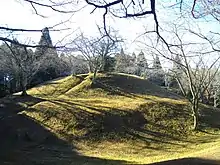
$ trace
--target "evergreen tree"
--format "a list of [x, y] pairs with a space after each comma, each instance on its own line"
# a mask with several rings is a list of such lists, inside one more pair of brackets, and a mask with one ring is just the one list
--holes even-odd
[[125, 56], [125, 54], [123, 48], [121, 48], [120, 56], [121, 54], [121, 56]]
[[115, 71], [120, 72], [125, 72], [127, 64], [126, 63], [126, 56], [123, 49], [122, 47], [120, 53], [119, 53], [114, 57], [116, 58], [115, 65]]
[[136, 55], [133, 51], [131, 58], [132, 56], [132, 61], [135, 62], [136, 60]]
[[53, 45], [52, 42], [49, 32], [49, 30], [46, 26], [46, 28], [42, 29], [42, 33], [41, 40], [43, 45], [53, 46], [51, 45]]
[[39, 42], [38, 45], [42, 46], [37, 48], [36, 49], [35, 54], [38, 56], [44, 55], [49, 52], [47, 51], [49, 50], [55, 53], [55, 49], [51, 48], [53, 46], [51, 38], [49, 33], [49, 29], [47, 27], [43, 29], [42, 30], [42, 34]]
[[179, 87], [178, 82], [176, 80], [177, 77], [180, 78], [182, 77], [183, 69], [181, 65], [182, 63], [182, 61], [179, 55], [176, 55], [173, 59], [173, 64], [172, 69], [169, 73], [168, 80], [168, 87], [172, 87], [177, 88]]
[[176, 55], [173, 60], [173, 71], [181, 71], [182, 67], [181, 68], [182, 61], [179, 55]]
[[161, 63], [159, 58], [156, 54], [156, 58], [155, 56], [153, 63], [153, 68], [156, 69], [162, 69]]
[[146, 59], [143, 52], [141, 51], [137, 56], [137, 65], [140, 67], [145, 67], [146, 65], [145, 66], [146, 62]]
[[15, 39], [14, 38], [14, 42], [10, 44], [6, 43], [3, 45], [1, 45], [1, 53], [4, 53], [4, 61], [3, 65], [7, 72], [8, 78], [10, 78], [10, 90], [11, 92], [15, 91], [22, 91], [22, 95], [27, 95], [26, 89], [30, 83], [31, 80], [36, 73], [40, 69], [41, 65], [44, 61], [43, 59], [37, 58], [36, 57], [31, 49], [27, 49], [27, 47], [19, 45], [19, 42]]
[[162, 67], [159, 57], [156, 55], [153, 61], [153, 65], [151, 69], [147, 70], [146, 71], [145, 73], [148, 80], [158, 85], [163, 86], [165, 85], [165, 73], [163, 69], [162, 68]]
[[106, 62], [104, 70], [110, 72], [114, 71], [115, 65], [116, 65], [116, 61], [115, 57], [113, 57], [107, 56], [106, 58]]
[[41, 83], [41, 82], [56, 78], [57, 77], [63, 73], [61, 73], [62, 71], [61, 66], [62, 60], [59, 58], [55, 48], [53, 48], [52, 39], [51, 39], [49, 30], [46, 26], [46, 28], [42, 29], [42, 34], [39, 43], [37, 44], [41, 46], [35, 49], [35, 55], [38, 59], [39, 58], [45, 57], [45, 61], [40, 70], [33, 79], [32, 84]]
[[136, 74], [139, 76], [143, 75], [145, 72], [145, 71], [148, 67], [147, 61], [143, 52], [141, 51], [137, 56], [136, 61], [137, 69], [136, 70]]

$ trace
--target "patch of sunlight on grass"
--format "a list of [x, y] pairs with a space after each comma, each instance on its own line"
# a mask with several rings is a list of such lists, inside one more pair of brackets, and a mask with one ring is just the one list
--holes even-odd
[[89, 156], [107, 159], [118, 160], [124, 160], [130, 162], [135, 162], [135, 164], [145, 164], [152, 163], [169, 160], [183, 158], [199, 156], [200, 155], [208, 152], [220, 144], [220, 142], [212, 142], [199, 145], [196, 145], [191, 143], [183, 142], [179, 142], [178, 145], [162, 144], [164, 145], [153, 145], [135, 141], [131, 140], [127, 140], [129, 141], [123, 142], [108, 141], [102, 142], [89, 144], [85, 143], [78, 143], [77, 146], [79, 148], [79, 152], [84, 155]]
[[112, 73], [116, 75], [121, 75], [129, 77], [132, 77], [140, 79], [144, 79], [145, 78], [135, 75], [134, 75], [123, 73]]
[[151, 103], [153, 102], [149, 100], [135, 99], [129, 98], [121, 96], [113, 97], [110, 98], [106, 97], [96, 97], [84, 98], [86, 97], [80, 98], [73, 98], [65, 96], [61, 96], [63, 97], [58, 97], [73, 103], [75, 103], [83, 105], [87, 105], [93, 107], [98, 107], [102, 110], [106, 110], [110, 109], [112, 110], [116, 109], [129, 110], [134, 110], [138, 109], [139, 106], [144, 103]]
[[173, 104], [178, 104], [176, 105], [181, 104], [179, 105], [184, 104], [188, 104], [187, 100], [183, 99], [177, 99], [179, 100], [164, 97], [160, 97], [151, 95], [139, 95], [139, 97], [143, 97], [141, 98], [145, 99], [143, 98], [153, 100], [156, 102], [165, 102]]
[[[87, 105], [79, 101], [75, 101], [71, 100], [72, 101], [65, 102], [65, 100], [55, 100], [54, 102], [56, 105], [56, 103], [60, 105], [62, 105], [60, 106], [67, 108], [64, 110], [71, 109], [74, 107], [88, 112], [90, 113], [99, 114], [101, 113], [92, 109], [94, 108], [92, 107], [96, 107], [94, 106], [89, 107], [91, 108], [84, 106]], [[102, 110], [104, 110], [103, 108]]]
[[75, 86], [64, 94], [67, 95], [75, 95], [73, 94], [83, 91], [81, 90], [86, 90], [87, 89], [91, 86], [92, 82], [89, 77], [86, 77], [85, 80], [84, 80], [79, 84]]
[[30, 95], [31, 95], [47, 97], [53, 97], [58, 96], [65, 93], [66, 92], [77, 85], [81, 82], [81, 79], [78, 77], [68, 76], [66, 78], [54, 81], [47, 82], [46, 84], [42, 85], [39, 86], [31, 89], [26, 92]]

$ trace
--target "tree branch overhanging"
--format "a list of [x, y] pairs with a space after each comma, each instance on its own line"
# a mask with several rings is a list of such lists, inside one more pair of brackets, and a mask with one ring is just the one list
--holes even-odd
[[61, 13], [71, 13], [76, 12], [79, 10], [75, 11], [70, 11], [72, 10], [69, 11], [56, 9], [55, 7], [59, 5], [50, 5], [42, 3], [32, 0], [23, 0], [26, 2], [30, 3], [32, 7], [36, 13], [37, 14], [38, 13], [34, 5], [45, 7], [52, 9], [54, 11]]
[[[152, 0], [148, 3], [144, 3], [146, 0], [141, 1], [141, 0], [138, 1], [138, 3], [133, 0], [124, 1], [124, 0], [103, 1], [89, 0], [83, 0], [82, 2], [90, 6], [93, 6], [94, 8], [91, 13], [94, 13], [96, 9], [101, 9], [105, 11], [102, 15], [103, 19], [103, 23], [104, 29], [106, 34], [111, 38], [108, 34], [108, 31], [106, 30], [107, 22], [106, 24], [107, 15], [110, 14], [114, 17], [121, 18], [133, 18], [142, 17], [146, 15], [153, 15], [155, 26], [155, 30], [151, 31], [156, 33], [158, 37], [158, 41], [160, 38], [169, 48], [169, 45], [159, 32], [159, 22], [157, 17], [156, 6], [156, 0]], [[74, 14], [74, 13], [79, 11], [82, 8], [75, 10], [70, 10], [64, 8], [74, 5], [75, 1], [71, 0], [67, 1], [62, 0], [58, 2], [51, 0], [47, 1], [29, 0], [23, 0], [24, 2], [29, 3], [37, 15], [44, 16], [38, 12], [38, 7], [42, 7], [49, 8], [56, 12], [67, 14], [70, 13]], [[0, 30], [27, 32], [41, 32], [41, 30], [21, 29], [17, 29], [4, 27], [0, 27]], [[195, 14], [194, 16], [194, 11], [196, 7], [196, 4], [200, 2], [196, 0], [193, 0], [190, 4], [191, 8], [191, 12], [194, 18], [196, 18]], [[180, 6], [180, 10], [182, 10], [183, 4], [186, 2], [183, 0], [178, 0], [176, 4], [174, 5], [178, 5]], [[79, 2], [76, 2], [76, 8], [79, 4]], [[149, 3], [149, 9], [145, 8]], [[127, 9], [132, 9], [134, 8], [133, 12], [130, 12], [133, 10], [129, 10]], [[58, 31], [60, 30], [55, 30], [51, 29], [51, 31]], [[117, 11], [117, 7], [119, 7], [118, 9]], [[119, 15], [117, 14], [120, 13]]]
[[3, 37], [0, 37], [0, 41], [9, 42], [15, 45], [18, 45], [23, 47], [36, 48], [41, 47], [50, 48], [54, 48], [52, 49], [57, 48], [65, 48], [65, 46], [56, 46], [42, 45], [38, 45], [24, 44], [18, 42], [12, 39], [7, 38]]
[[[14, 32], [42, 32], [42, 30], [36, 29], [28, 29], [16, 28], [12, 28], [0, 26], [0, 30], [4, 30]], [[59, 29], [54, 29], [50, 27], [47, 29], [50, 29], [50, 31], [59, 31], [68, 30], [71, 28]]]

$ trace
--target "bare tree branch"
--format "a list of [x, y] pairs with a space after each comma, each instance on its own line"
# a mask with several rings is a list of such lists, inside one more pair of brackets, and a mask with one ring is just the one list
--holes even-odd
[[59, 5], [50, 5], [42, 3], [37, 2], [32, 0], [22, 0], [29, 3], [30, 3], [32, 7], [35, 11], [37, 13], [38, 13], [35, 7], [33, 6], [36, 5], [49, 8], [57, 12], [62, 13], [71, 13], [79, 11], [80, 10], [72, 11], [60, 10], [55, 8], [55, 6], [61, 6]]
[[[25, 29], [15, 28], [1, 27], [0, 25], [0, 30], [3, 30], [15, 32], [42, 32], [42, 30], [32, 29]], [[71, 28], [57, 29], [53, 29], [53, 27], [52, 27], [47, 28], [51, 30], [49, 31], [59, 31], [68, 30]]]
[[37, 48], [38, 47], [53, 48], [64, 48], [64, 46], [59, 46], [55, 47], [57, 46], [42, 45], [38, 45], [24, 44], [18, 42], [12, 39], [1, 37], [0, 36], [0, 40], [6, 42], [10, 42], [10, 43], [24, 47]]

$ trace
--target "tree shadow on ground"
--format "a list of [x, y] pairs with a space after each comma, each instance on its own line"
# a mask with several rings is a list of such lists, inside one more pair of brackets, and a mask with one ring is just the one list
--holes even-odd
[[181, 158], [183, 159], [179, 159], [166, 161], [155, 163], [149, 164], [152, 165], [220, 165], [220, 161], [215, 160], [211, 160], [199, 158]]
[[[73, 115], [76, 123], [73, 129], [84, 129], [88, 132], [83, 136], [79, 139], [88, 140], [92, 140], [96, 141], [105, 140], [109, 140], [114, 139], [115, 141], [123, 139], [127, 139], [131, 140], [132, 139], [139, 140], [146, 143], [163, 144], [181, 145], [171, 141], [184, 141], [179, 137], [174, 135], [176, 133], [170, 134], [163, 133], [158, 130], [163, 129], [172, 129], [161, 125], [157, 125], [147, 120], [144, 115], [142, 111], [131, 111], [112, 108], [102, 106], [96, 107], [87, 105], [84, 103], [82, 104], [74, 102], [70, 102], [65, 100], [60, 101], [61, 100], [50, 101], [66, 109], [69, 113]], [[155, 128], [157, 126], [157, 131], [153, 131], [145, 127], [146, 125], [150, 125]], [[159, 148], [153, 147], [150, 149], [162, 150], [164, 149], [160, 146]], [[92, 112], [85, 110], [85, 108], [93, 111]]]
[[35, 120], [19, 112], [23, 111], [26, 107], [22, 103], [29, 103], [32, 105], [44, 100], [36, 98], [29, 96], [25, 97], [15, 96], [11, 98], [5, 98], [0, 100], [1, 107], [0, 108], [0, 165], [15, 165], [19, 164], [26, 165], [34, 164], [39, 165], [59, 165], [78, 164], [76, 165], [85, 164], [125, 164], [125, 161], [115, 160], [108, 160], [84, 156], [77, 152], [77, 148], [71, 144], [66, 141], [60, 139], [54, 134], [44, 127], [39, 123]]
[[[214, 108], [207, 108], [203, 106], [202, 108], [201, 106], [201, 114], [199, 119], [200, 123], [200, 127], [201, 131], [205, 129], [210, 128], [218, 130], [220, 129], [220, 121], [219, 123], [220, 115], [220, 109]], [[208, 133], [207, 131], [206, 133]]]
[[146, 94], [161, 97], [163, 97], [175, 99], [181, 99], [182, 97], [165, 89], [161, 88], [161, 87], [156, 85], [145, 79], [142, 79], [134, 77], [121, 75], [112, 74], [108, 74], [108, 76], [106, 77], [97, 78], [95, 82], [92, 87], [95, 88], [101, 88], [105, 90], [111, 94], [117, 94], [129, 96], [135, 96], [138, 94], [142, 94], [140, 95]]

